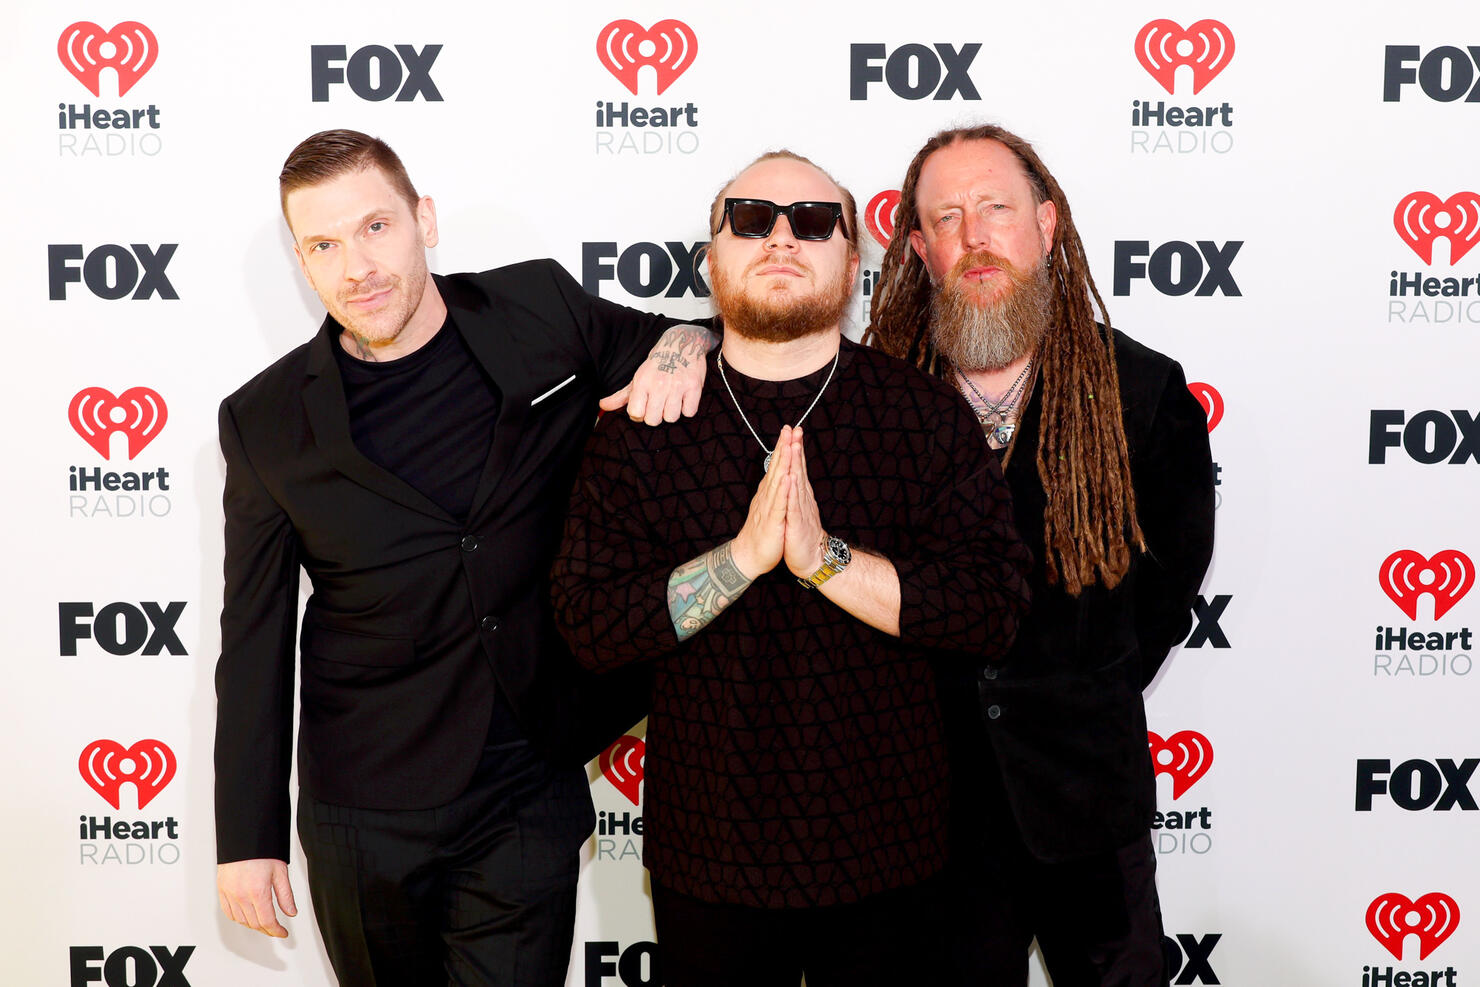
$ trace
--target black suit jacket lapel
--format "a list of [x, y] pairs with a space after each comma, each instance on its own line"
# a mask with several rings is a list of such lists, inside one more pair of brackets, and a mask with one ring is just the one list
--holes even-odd
[[355, 447], [349, 427], [349, 417], [343, 384], [332, 349], [337, 344], [338, 324], [326, 316], [324, 324], [310, 345], [308, 364], [309, 378], [303, 389], [303, 404], [318, 449], [336, 469], [353, 481], [405, 507], [444, 521], [456, 523], [452, 517], [423, 494], [401, 479], [368, 459]]
[[455, 281], [433, 275], [454, 323], [475, 358], [492, 380], [499, 393], [500, 405], [488, 456], [475, 493], [471, 514], [476, 517], [496, 490], [510, 463], [528, 412], [527, 384], [531, 376], [520, 347], [514, 345], [508, 334], [508, 321], [503, 310], [504, 300], [489, 296], [464, 280]]

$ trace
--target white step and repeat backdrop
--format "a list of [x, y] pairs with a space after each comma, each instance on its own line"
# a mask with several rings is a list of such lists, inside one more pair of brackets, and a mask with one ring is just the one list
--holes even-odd
[[[4, 923], [4, 983], [163, 987], [333, 983], [310, 917], [301, 860], [293, 866], [302, 911], [287, 942], [273, 942], [222, 920], [215, 895], [210, 768], [222, 541], [214, 410], [222, 396], [313, 332], [322, 310], [299, 276], [278, 210], [275, 176], [289, 148], [312, 131], [346, 125], [386, 137], [439, 208], [442, 236], [432, 268], [451, 272], [552, 255], [600, 295], [684, 316], [707, 312], [707, 286], [690, 275], [713, 191], [757, 152], [785, 145], [816, 159], [852, 188], [870, 216], [854, 333], [860, 332], [904, 166], [925, 137], [944, 125], [998, 121], [1034, 140], [1068, 192], [1115, 325], [1180, 359], [1206, 407], [1220, 479], [1219, 542], [1194, 629], [1148, 696], [1162, 815], [1155, 837], [1177, 984], [1451, 987], [1480, 980], [1475, 627], [1480, 350], [1480, 20], [1464, 3], [1049, 3], [1002, 6], [833, 2], [778, 7], [657, 3], [210, 5], [161, 0], [23, 3], [10, 14], [3, 64], [8, 229], [0, 244], [11, 358], [0, 400], [4, 439], [7, 666], [0, 743], [11, 755], [2, 831], [12, 889]], [[588, 849], [570, 983], [584, 987], [660, 985], [641, 859], [643, 743], [631, 736], [589, 771], [601, 821]]]

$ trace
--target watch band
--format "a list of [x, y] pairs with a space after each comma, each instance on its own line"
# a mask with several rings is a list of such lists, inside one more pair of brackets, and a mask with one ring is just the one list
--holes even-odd
[[798, 577], [798, 581], [804, 588], [815, 589], [840, 572], [851, 562], [851, 551], [848, 546], [842, 539], [831, 536], [825, 536], [823, 544], [824, 551], [822, 565], [808, 577]]

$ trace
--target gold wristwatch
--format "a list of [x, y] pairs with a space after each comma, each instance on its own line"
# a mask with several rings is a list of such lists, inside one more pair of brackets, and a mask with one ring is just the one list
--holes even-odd
[[851, 561], [851, 552], [848, 546], [841, 538], [826, 536], [823, 543], [824, 552], [822, 565], [808, 577], [798, 577], [798, 582], [805, 588], [817, 588], [844, 569]]

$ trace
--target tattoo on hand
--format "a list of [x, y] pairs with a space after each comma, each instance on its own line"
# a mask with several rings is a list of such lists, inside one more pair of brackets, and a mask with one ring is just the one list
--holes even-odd
[[668, 374], [674, 374], [679, 366], [688, 367], [693, 360], [701, 360], [717, 344], [718, 338], [712, 333], [702, 327], [691, 325], [676, 325], [665, 331], [649, 358], [659, 361], [657, 369]]
[[707, 553], [676, 568], [668, 579], [667, 598], [670, 617], [680, 641], [685, 640], [706, 626], [735, 600], [753, 582], [733, 564], [730, 543], [726, 542]]
[[650, 357], [659, 361], [657, 370], [671, 374], [675, 373], [680, 365], [687, 368], [691, 361], [676, 350], [669, 350], [659, 351], [655, 350]]

